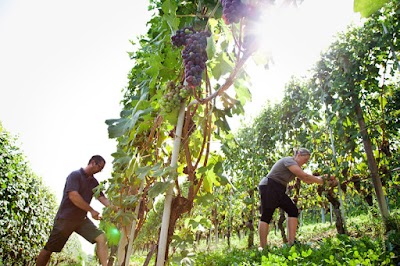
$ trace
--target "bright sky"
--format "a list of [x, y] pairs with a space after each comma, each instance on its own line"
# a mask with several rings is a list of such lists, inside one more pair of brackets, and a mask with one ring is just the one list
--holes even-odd
[[[8, 131], [19, 138], [19, 145], [29, 161], [34, 172], [43, 178], [44, 183], [51, 188], [60, 201], [66, 177], [72, 171], [86, 165], [90, 157], [95, 154], [101, 154], [107, 161], [105, 169], [96, 176], [100, 182], [109, 178], [112, 167], [111, 153], [115, 152], [116, 142], [109, 140], [105, 120], [119, 117], [120, 107], [119, 102], [122, 98], [121, 90], [127, 85], [127, 75], [133, 64], [126, 53], [133, 50], [129, 40], [135, 41], [137, 35], [146, 33], [146, 23], [150, 16], [147, 10], [148, 0], [120, 0], [116, 1], [96, 0], [71, 0], [67, 1], [41, 0], [0, 0], [0, 120]], [[332, 33], [345, 29], [351, 18], [353, 0], [305, 0], [299, 9], [281, 13], [277, 11], [271, 13], [269, 23], [262, 34], [266, 37], [265, 43], [274, 57], [275, 64], [268, 71], [261, 68], [252, 68], [254, 88], [251, 89], [254, 99], [250, 107], [246, 108], [250, 115], [256, 115], [267, 99], [278, 100], [282, 95], [282, 90], [287, 79], [294, 74], [304, 74], [318, 57], [320, 50], [330, 44]]]
[[359, 15], [353, 13], [353, 0], [305, 0], [298, 8], [275, 10], [268, 11], [265, 21], [265, 25], [260, 27], [263, 38], [264, 50], [268, 53], [273, 56], [274, 64], [269, 65], [269, 69], [265, 71], [263, 67], [255, 67], [254, 64], [249, 67], [254, 88], [252, 90], [253, 101], [246, 107], [247, 117], [255, 117], [268, 98], [273, 102], [280, 101], [283, 95], [284, 85], [292, 75], [300, 76], [306, 75], [308, 71], [319, 58], [321, 51], [329, 46], [337, 32], [344, 31], [351, 22], [359, 23]]
[[31, 164], [32, 168], [56, 194], [60, 201], [66, 176], [72, 171], [86, 165], [92, 155], [99, 154], [106, 158], [107, 163], [103, 172], [97, 175], [99, 181], [107, 179], [112, 169], [112, 160], [111, 153], [115, 151], [115, 142], [108, 139], [107, 127], [104, 121], [111, 118], [118, 118], [120, 110], [119, 102], [122, 98], [121, 90], [127, 85], [127, 75], [133, 65], [127, 53], [133, 49], [129, 40], [136, 40], [136, 35], [146, 33], [146, 24], [150, 16], [147, 11], [148, 1], [142, 0], [120, 0], [116, 1], [96, 0], [72, 0], [64, 1], [42, 0], [0, 0], [0, 120], [5, 128], [13, 134], [18, 136], [21, 147]]

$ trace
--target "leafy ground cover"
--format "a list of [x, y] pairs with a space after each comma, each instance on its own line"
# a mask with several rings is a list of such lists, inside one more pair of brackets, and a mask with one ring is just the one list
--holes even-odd
[[[348, 235], [340, 235], [336, 233], [335, 225], [328, 222], [303, 225], [298, 228], [298, 239], [299, 243], [291, 247], [284, 244], [281, 239], [280, 232], [273, 230], [269, 235], [269, 250], [259, 251], [256, 246], [248, 250], [246, 237], [232, 239], [229, 248], [225, 239], [220, 239], [218, 243], [202, 241], [196, 244], [196, 248], [182, 257], [176, 256], [170, 261], [169, 265], [247, 266], [286, 265], [399, 265], [400, 261], [400, 210], [392, 211], [389, 230], [385, 230], [382, 224], [377, 210], [371, 209], [368, 213], [346, 219]], [[129, 265], [143, 265], [147, 253], [138, 251]], [[155, 264], [153, 258], [149, 265]]]
[[227, 265], [247, 266], [250, 265], [303, 265], [398, 265], [400, 262], [399, 256], [400, 244], [400, 218], [399, 211], [395, 211], [392, 216], [390, 231], [386, 232], [379, 221], [379, 216], [374, 212], [347, 219], [348, 235], [337, 235], [334, 226], [327, 223], [321, 224], [313, 224], [301, 227], [299, 231], [299, 239], [300, 243], [290, 247], [282, 243], [278, 235], [273, 232], [270, 235], [270, 248], [261, 252], [256, 248], [250, 249], [246, 249], [237, 244], [232, 248], [217, 248], [210, 251], [205, 250], [195, 255], [192, 265], [216, 265], [220, 266]]
[[337, 237], [327, 238], [313, 245], [307, 244], [297, 244], [290, 247], [286, 245], [279, 247], [275, 246], [267, 250], [260, 252], [256, 249], [246, 250], [235, 248], [229, 251], [222, 250], [211, 253], [201, 253], [196, 256], [195, 265], [216, 265], [220, 266], [225, 265], [236, 265], [240, 266], [255, 265], [355, 265], [393, 265], [392, 257], [395, 256], [393, 252], [388, 253], [384, 251], [379, 241], [376, 241], [366, 236], [359, 239], [356, 239], [346, 235], [338, 235]]

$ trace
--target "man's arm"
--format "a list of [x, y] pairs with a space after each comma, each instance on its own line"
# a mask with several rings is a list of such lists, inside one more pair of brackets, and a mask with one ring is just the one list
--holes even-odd
[[100, 213], [94, 210], [82, 197], [77, 191], [71, 191], [67, 193], [69, 198], [72, 202], [75, 205], [79, 208], [86, 211], [91, 213], [92, 217], [97, 220], [100, 220]]
[[106, 207], [107, 207], [116, 212], [119, 210], [119, 207], [116, 206], [112, 204], [111, 203], [108, 198], [107, 198], [103, 195], [102, 195], [98, 197], [98, 200]]
[[308, 184], [316, 183], [319, 184], [323, 184], [324, 182], [323, 177], [321, 176], [316, 176], [308, 174], [301, 169], [298, 165], [292, 165], [288, 167], [288, 168], [292, 173], [296, 175], [299, 179]]
[[110, 206], [110, 201], [104, 196], [99, 196], [98, 199], [102, 204], [106, 207]]
[[288, 167], [289, 170], [294, 174], [301, 180], [306, 183], [309, 184], [315, 183], [323, 185], [326, 181], [329, 186], [333, 187], [338, 185], [338, 182], [335, 176], [332, 175], [328, 177], [326, 174], [322, 176], [316, 176], [305, 173], [298, 165], [293, 165]]

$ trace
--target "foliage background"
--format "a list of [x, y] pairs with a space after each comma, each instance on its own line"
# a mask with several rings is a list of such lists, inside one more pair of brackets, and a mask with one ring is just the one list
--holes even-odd
[[[43, 183], [40, 177], [33, 173], [25, 157], [16, 144], [16, 138], [6, 131], [0, 123], [0, 257], [0, 264], [9, 265], [34, 265], [36, 257], [45, 244], [50, 233], [57, 208], [55, 196]], [[79, 263], [83, 258], [80, 242], [75, 234], [68, 242], [62, 252], [58, 254], [54, 254], [50, 265], [73, 265]]]

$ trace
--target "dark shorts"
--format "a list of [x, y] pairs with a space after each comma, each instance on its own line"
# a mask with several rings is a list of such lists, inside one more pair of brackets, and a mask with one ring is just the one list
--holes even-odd
[[90, 219], [86, 218], [81, 220], [56, 219], [51, 233], [49, 239], [44, 248], [46, 250], [54, 252], [60, 252], [69, 238], [72, 233], [75, 232], [82, 236], [88, 241], [93, 244], [96, 238], [103, 233], [103, 232], [96, 227]]
[[260, 210], [261, 214], [261, 221], [265, 222], [269, 224], [271, 222], [273, 214], [276, 208], [280, 207], [287, 213], [289, 217], [298, 217], [298, 209], [291, 199], [286, 193], [286, 187], [283, 185], [271, 179], [268, 179], [268, 184], [259, 186], [259, 190], [261, 197], [261, 206]]

